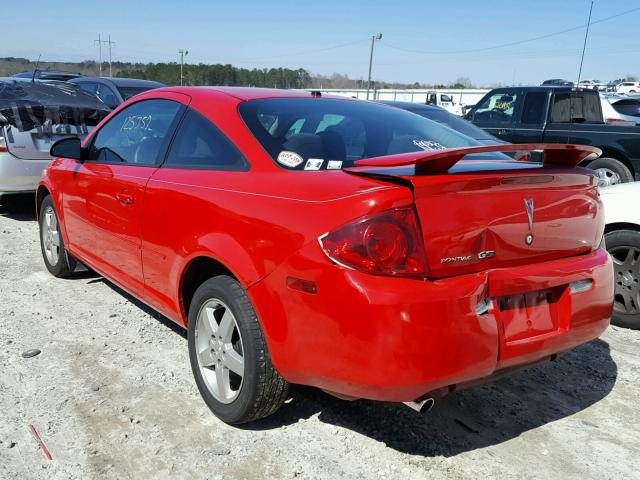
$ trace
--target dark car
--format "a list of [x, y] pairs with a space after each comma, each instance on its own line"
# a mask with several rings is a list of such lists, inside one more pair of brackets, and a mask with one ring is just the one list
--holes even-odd
[[640, 180], [640, 127], [611, 125], [604, 122], [600, 96], [597, 90], [567, 87], [541, 86], [537, 87], [510, 87], [491, 90], [465, 115], [466, 119], [501, 139], [515, 144], [530, 143], [554, 143], [590, 145], [602, 149], [602, 157], [582, 164], [598, 172], [600, 185], [603, 186]]
[[79, 86], [83, 90], [96, 95], [107, 105], [111, 108], [116, 107], [130, 98], [140, 93], [157, 88], [166, 86], [160, 82], [138, 79], [114, 77], [80, 77], [71, 80], [68, 82]]
[[446, 109], [432, 105], [398, 101], [387, 101], [383, 100], [378, 102], [384, 104], [396, 107], [419, 115], [423, 117], [445, 125], [463, 134], [476, 140], [482, 144], [489, 145], [507, 143], [497, 138], [486, 131], [476, 126], [472, 123], [448, 112]]
[[566, 86], [570, 87], [575, 85], [573, 82], [562, 79], [550, 79], [542, 82], [541, 86]]
[[46, 80], [67, 81], [76, 78], [82, 77], [81, 73], [77, 73], [62, 71], [49, 71], [35, 70], [35, 77], [34, 75], [34, 71], [27, 71], [15, 74], [13, 77], [22, 78], [27, 78], [31, 79], [34, 78], [40, 80]]

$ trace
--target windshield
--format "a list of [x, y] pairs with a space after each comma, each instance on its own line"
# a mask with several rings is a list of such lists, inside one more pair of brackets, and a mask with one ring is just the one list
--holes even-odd
[[337, 169], [350, 166], [357, 160], [395, 154], [480, 145], [478, 141], [457, 132], [446, 126], [406, 111], [373, 103], [350, 100], [312, 98], [273, 98], [248, 101], [239, 105], [239, 113], [252, 133], [269, 154], [282, 167], [303, 170]]
[[132, 97], [138, 94], [152, 89], [157, 87], [117, 87], [118, 90], [124, 101], [126, 101]]

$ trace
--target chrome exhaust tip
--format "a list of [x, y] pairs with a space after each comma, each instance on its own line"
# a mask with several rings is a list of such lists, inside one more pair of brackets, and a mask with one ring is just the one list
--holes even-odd
[[432, 398], [427, 398], [421, 401], [411, 402], [402, 402], [407, 406], [419, 413], [425, 413], [429, 411], [434, 405], [436, 401]]

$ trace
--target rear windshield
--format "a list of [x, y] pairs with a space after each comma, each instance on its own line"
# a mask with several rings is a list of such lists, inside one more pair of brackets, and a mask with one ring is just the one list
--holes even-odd
[[124, 101], [126, 101], [137, 94], [142, 93], [157, 87], [117, 87], [118, 90]]
[[393, 154], [480, 145], [478, 141], [457, 132], [446, 126], [403, 110], [378, 104], [360, 101], [319, 98], [273, 98], [248, 101], [239, 105], [239, 113], [251, 132], [276, 163], [285, 168], [304, 170], [337, 169], [350, 166], [357, 160]]
[[619, 113], [623, 115], [627, 115], [636, 117], [640, 117], [640, 101], [634, 100], [622, 100], [611, 104], [613, 108]]

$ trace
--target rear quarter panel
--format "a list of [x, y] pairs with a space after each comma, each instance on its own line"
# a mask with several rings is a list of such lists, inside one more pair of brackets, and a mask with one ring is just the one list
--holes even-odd
[[285, 170], [269, 172], [237, 172], [201, 171], [161, 168], [152, 177], [147, 186], [144, 210], [142, 251], [147, 301], [181, 323], [186, 324], [186, 313], [180, 303], [181, 280], [184, 271], [194, 258], [202, 256], [216, 260], [228, 268], [245, 288], [265, 277], [287, 258], [309, 243], [315, 243], [318, 250], [317, 237], [329, 230], [363, 215], [412, 203], [411, 193], [408, 189], [352, 176], [343, 172], [290, 172]]

